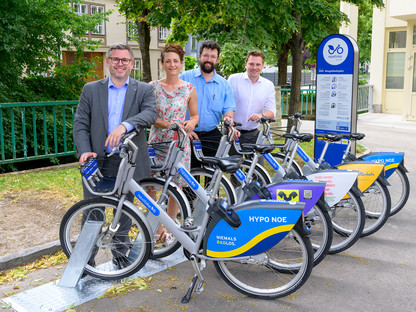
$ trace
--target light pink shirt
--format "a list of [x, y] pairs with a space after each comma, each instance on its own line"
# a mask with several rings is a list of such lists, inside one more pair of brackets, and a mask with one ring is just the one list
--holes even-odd
[[236, 109], [234, 115], [234, 121], [242, 123], [242, 127], [236, 127], [245, 130], [255, 130], [260, 125], [257, 123], [252, 121], [248, 121], [248, 119], [253, 113], [260, 114], [263, 112], [270, 110], [276, 115], [275, 93], [275, 89], [274, 85], [271, 81], [260, 76], [257, 82], [253, 84], [249, 78], [246, 72], [242, 73], [232, 74], [228, 79], [232, 89], [236, 105]]

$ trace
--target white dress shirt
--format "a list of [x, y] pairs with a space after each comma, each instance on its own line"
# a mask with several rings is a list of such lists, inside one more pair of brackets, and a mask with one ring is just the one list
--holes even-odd
[[260, 76], [256, 83], [253, 84], [249, 78], [246, 72], [242, 73], [232, 74], [228, 79], [232, 89], [236, 105], [236, 109], [234, 115], [234, 121], [242, 124], [242, 126], [237, 128], [244, 130], [255, 130], [260, 125], [256, 122], [247, 120], [254, 113], [259, 114], [269, 110], [276, 114], [275, 93], [275, 89], [274, 85], [271, 81]]

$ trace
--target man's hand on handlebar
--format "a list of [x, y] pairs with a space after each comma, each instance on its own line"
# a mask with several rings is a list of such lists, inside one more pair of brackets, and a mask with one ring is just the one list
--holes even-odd
[[88, 152], [84, 153], [80, 156], [79, 161], [80, 165], [82, 165], [86, 160], [87, 162], [87, 159], [91, 157], [96, 158], [97, 156], [97, 154], [93, 152]]

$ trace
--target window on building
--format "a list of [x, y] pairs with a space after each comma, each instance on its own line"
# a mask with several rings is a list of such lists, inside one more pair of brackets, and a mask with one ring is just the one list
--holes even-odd
[[131, 39], [138, 38], [138, 33], [136, 24], [133, 22], [127, 22], [127, 35], [129, 40]]
[[405, 52], [388, 52], [387, 55], [387, 63], [386, 86], [387, 89], [404, 89], [404, 83], [405, 61]]
[[416, 23], [413, 27], [413, 45], [416, 45]]
[[87, 14], [88, 10], [87, 9], [87, 4], [74, 4], [74, 9], [75, 13], [80, 15]]
[[391, 31], [389, 34], [389, 48], [405, 48], [406, 46], [406, 31]]
[[191, 39], [191, 50], [197, 50], [197, 40], [195, 36], [192, 36]]
[[159, 40], [166, 40], [169, 34], [169, 32], [168, 28], [164, 27], [159, 27], [158, 36]]
[[139, 58], [135, 58], [134, 61], [134, 65], [131, 72], [130, 76], [135, 79], [140, 80], [142, 80], [142, 72], [141, 59]]
[[[105, 27], [104, 18], [95, 28], [94, 32], [91, 33], [95, 34], [104, 35], [105, 33]], [[91, 5], [91, 15], [99, 13], [104, 13], [104, 6]]]

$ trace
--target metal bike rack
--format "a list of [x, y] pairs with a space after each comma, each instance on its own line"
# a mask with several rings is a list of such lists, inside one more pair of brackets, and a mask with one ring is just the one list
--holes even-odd
[[83, 225], [82, 229], [74, 248], [72, 253], [66, 266], [63, 274], [58, 285], [60, 287], [69, 287], [73, 288], [77, 285], [84, 271], [86, 265], [92, 255], [98, 236], [102, 228], [104, 221], [93, 221], [87, 220]]

